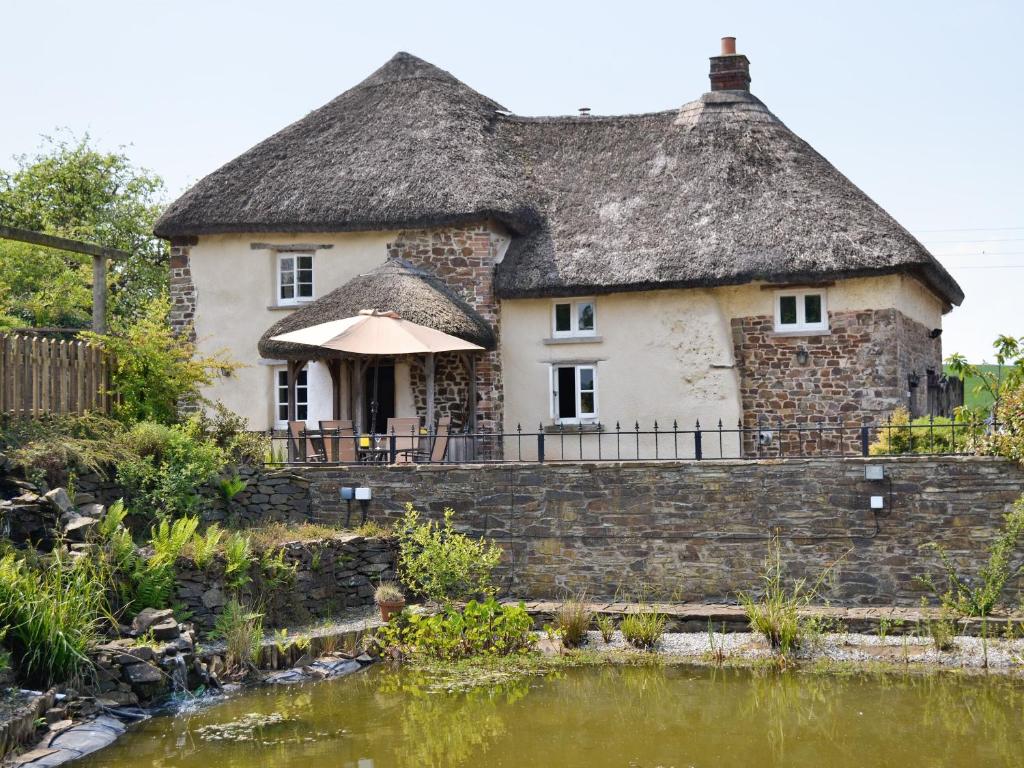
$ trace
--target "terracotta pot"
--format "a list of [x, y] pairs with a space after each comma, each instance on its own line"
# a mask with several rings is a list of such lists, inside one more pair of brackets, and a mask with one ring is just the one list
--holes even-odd
[[386, 622], [389, 622], [392, 616], [400, 612], [405, 607], [406, 603], [405, 598], [398, 601], [388, 602], [377, 602], [381, 612], [382, 620]]

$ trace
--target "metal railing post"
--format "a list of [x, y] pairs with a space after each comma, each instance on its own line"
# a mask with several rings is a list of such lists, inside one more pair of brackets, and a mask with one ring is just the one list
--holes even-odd
[[393, 428], [389, 436], [389, 464], [395, 464], [397, 461], [397, 436], [396, 432]]
[[695, 458], [697, 460], [702, 460], [702, 434], [699, 420], [696, 421], [694, 436]]
[[543, 427], [543, 423], [538, 427], [537, 445], [538, 463], [544, 463], [545, 459], [545, 436]]

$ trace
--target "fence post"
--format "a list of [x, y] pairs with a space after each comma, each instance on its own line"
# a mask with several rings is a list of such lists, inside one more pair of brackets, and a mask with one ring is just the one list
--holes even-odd
[[545, 435], [543, 427], [543, 423], [538, 427], [537, 442], [538, 463], [544, 463], [545, 459]]
[[395, 429], [392, 428], [389, 438], [389, 464], [395, 464], [397, 461], [397, 435]]
[[861, 425], [860, 432], [861, 452], [863, 457], [867, 457], [869, 454], [869, 427], [866, 425]]
[[696, 421], [694, 436], [695, 458], [697, 460], [702, 460], [702, 433], [699, 420]]

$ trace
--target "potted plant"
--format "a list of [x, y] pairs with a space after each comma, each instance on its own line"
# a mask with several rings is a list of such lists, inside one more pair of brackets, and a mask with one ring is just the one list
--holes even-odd
[[381, 582], [377, 587], [374, 594], [375, 600], [380, 609], [382, 618], [387, 623], [393, 615], [400, 612], [404, 608], [406, 601], [398, 583], [389, 581], [387, 582]]

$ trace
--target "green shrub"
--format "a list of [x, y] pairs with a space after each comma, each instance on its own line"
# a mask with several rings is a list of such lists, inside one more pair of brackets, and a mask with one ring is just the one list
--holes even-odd
[[69, 473], [82, 474], [91, 472], [105, 477], [113, 466], [125, 456], [120, 439], [122, 428], [118, 423], [97, 414], [86, 414], [81, 416], [44, 416], [37, 419], [18, 419], [6, 417], [0, 423], [0, 446], [15, 467], [34, 480], [44, 480], [53, 487], [66, 482]]
[[134, 593], [131, 597], [131, 607], [135, 613], [147, 607], [159, 609], [169, 607], [174, 590], [175, 580], [175, 562], [185, 546], [192, 542], [198, 526], [198, 519], [194, 517], [184, 517], [176, 520], [172, 523], [165, 519], [152, 528], [149, 544], [152, 554], [145, 558], [138, 558], [132, 576]]
[[926, 454], [964, 453], [977, 442], [980, 425], [961, 421], [956, 421], [943, 417], [921, 417], [911, 421], [908, 411], [904, 408], [897, 408], [893, 413], [889, 422], [877, 428], [878, 438], [869, 446], [869, 453], [873, 455]]
[[236, 474], [229, 478], [221, 479], [218, 484], [219, 489], [225, 501], [229, 503], [248, 486], [248, 482]]
[[936, 543], [925, 544], [923, 548], [935, 551], [939, 557], [945, 578], [945, 588], [940, 588], [929, 574], [919, 580], [934, 592], [950, 610], [961, 615], [980, 617], [989, 616], [997, 606], [1007, 583], [1024, 572], [1024, 564], [1013, 565], [1021, 537], [1024, 533], [1024, 496], [1015, 502], [1012, 511], [1004, 516], [1004, 523], [996, 538], [988, 549], [988, 561], [978, 569], [977, 579], [972, 579], [960, 571], [944, 547]]
[[82, 334], [114, 355], [115, 362], [111, 377], [111, 392], [116, 398], [115, 414], [120, 421], [129, 424], [144, 421], [172, 424], [177, 420], [177, 412], [180, 402], [200, 402], [199, 388], [210, 385], [215, 378], [238, 367], [222, 356], [208, 357], [197, 355], [195, 345], [186, 334], [175, 334], [168, 320], [170, 303], [166, 296], [152, 299], [135, 323], [117, 322], [109, 335]]
[[461, 611], [451, 605], [436, 615], [414, 613], [407, 609], [392, 618], [390, 622], [377, 630], [375, 641], [382, 649], [394, 649], [403, 654], [437, 660], [454, 660], [482, 655], [501, 656], [528, 651], [533, 646], [532, 620], [522, 605], [502, 605], [491, 597], [481, 602], [471, 600]]
[[561, 636], [562, 644], [568, 648], [575, 648], [584, 644], [593, 617], [593, 613], [586, 602], [585, 594], [563, 601], [555, 613], [555, 624]]
[[485, 539], [473, 539], [455, 531], [452, 525], [454, 510], [445, 509], [443, 523], [429, 521], [422, 523], [412, 504], [407, 504], [405, 516], [395, 527], [399, 545], [398, 567], [401, 581], [414, 593], [439, 603], [480, 596], [489, 596], [495, 593], [490, 578], [501, 557], [500, 546]]
[[37, 570], [11, 553], [0, 558], [0, 625], [7, 627], [6, 643], [13, 653], [20, 674], [26, 682], [43, 687], [72, 680], [91, 667], [87, 654], [99, 638], [103, 617], [108, 614], [105, 592], [105, 579], [88, 557], [69, 561], [57, 549], [53, 559]]
[[243, 667], [258, 663], [263, 636], [263, 613], [242, 604], [237, 598], [231, 598], [224, 607], [217, 619], [211, 637], [224, 640], [226, 647], [226, 663], [229, 668]]
[[239, 464], [258, 465], [262, 463], [272, 441], [264, 433], [249, 431], [247, 421], [231, 411], [218, 401], [211, 409], [194, 415], [189, 419], [197, 430], [224, 451], [230, 463]]
[[[129, 450], [129, 456], [117, 465], [117, 478], [129, 494], [129, 507], [132, 512], [147, 517], [179, 517], [190, 513], [196, 508], [199, 498], [197, 491], [200, 487], [213, 480], [225, 463], [225, 456], [218, 447], [185, 425], [166, 428], [158, 424], [142, 423], [135, 425], [124, 440]], [[136, 448], [144, 449], [146, 453], [139, 452]]]
[[620, 629], [626, 641], [635, 647], [642, 650], [654, 650], [664, 631], [667, 617], [649, 608], [642, 607], [636, 612], [625, 615], [620, 624]]
[[986, 435], [979, 445], [979, 452], [985, 454], [1003, 456], [1014, 460], [1024, 465], [1024, 383], [1006, 390], [994, 408], [994, 418], [997, 428], [990, 434]]

